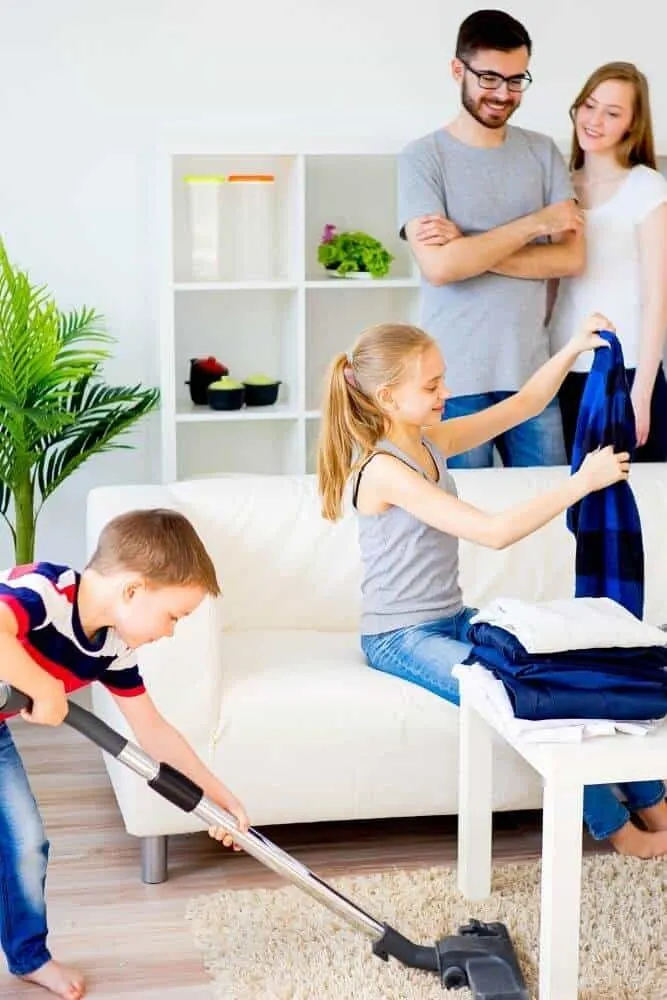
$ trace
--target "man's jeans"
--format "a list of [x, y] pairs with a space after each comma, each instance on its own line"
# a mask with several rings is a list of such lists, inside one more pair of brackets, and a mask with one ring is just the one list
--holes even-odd
[[47, 930], [45, 898], [45, 888], [48, 848], [40, 815], [21, 760], [7, 725], [0, 722], [0, 939], [10, 972], [15, 975], [25, 975], [35, 971], [50, 960], [51, 956], [46, 946]]
[[[361, 636], [361, 646], [369, 665], [373, 668], [416, 684], [456, 705], [460, 704], [457, 680], [452, 675], [453, 668], [464, 660], [472, 648], [468, 638], [470, 620], [476, 609], [464, 607], [459, 613], [453, 616], [378, 634], [365, 634]], [[593, 837], [600, 840], [606, 839], [623, 827], [630, 817], [629, 809], [635, 811], [660, 803], [666, 794], [662, 781], [627, 782], [619, 787], [626, 799], [628, 808], [621, 803], [610, 785], [585, 786], [583, 798], [583, 818]]]
[[[557, 398], [551, 402], [542, 413], [507, 431], [491, 441], [468, 451], [448, 458], [446, 463], [450, 469], [492, 467], [494, 463], [493, 451], [495, 445], [505, 466], [524, 467], [567, 464], [560, 408]], [[498, 391], [488, 393], [458, 396], [447, 400], [443, 413], [443, 420], [474, 414], [510, 397], [515, 393]]]

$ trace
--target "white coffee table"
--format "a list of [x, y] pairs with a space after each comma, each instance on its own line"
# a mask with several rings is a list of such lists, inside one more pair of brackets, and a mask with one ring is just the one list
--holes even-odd
[[644, 736], [617, 735], [592, 737], [579, 743], [533, 743], [510, 740], [496, 728], [470, 678], [460, 678], [459, 790], [458, 819], [458, 887], [465, 897], [472, 900], [486, 898], [491, 892], [492, 846], [492, 736], [495, 729], [541, 776], [543, 784], [543, 821], [539, 977], [539, 1000], [577, 1000], [582, 850], [582, 806], [584, 785], [654, 779], [667, 774], [667, 725], [663, 724]]

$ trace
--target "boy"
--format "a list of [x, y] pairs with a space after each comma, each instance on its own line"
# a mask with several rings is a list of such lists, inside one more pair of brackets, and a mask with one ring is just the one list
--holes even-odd
[[[96, 550], [83, 572], [47, 563], [18, 567], [0, 575], [0, 677], [33, 698], [33, 711], [21, 713], [28, 722], [59, 726], [68, 711], [66, 694], [99, 679], [116, 700], [139, 744], [154, 758], [170, 763], [197, 783], [211, 799], [236, 816], [241, 828], [247, 831], [248, 821], [242, 805], [202, 762], [179, 733], [161, 716], [146, 692], [137, 666], [136, 647], [172, 635], [176, 622], [196, 609], [206, 595], [217, 596], [220, 592], [213, 564], [194, 528], [185, 517], [168, 509], [130, 511], [110, 521], [101, 533]], [[64, 1000], [80, 1000], [86, 992], [82, 974], [53, 960], [46, 946], [47, 928], [44, 892], [48, 850], [41, 818], [21, 760], [4, 717], [0, 713], [0, 940], [11, 974], [40, 985]], [[214, 828], [209, 833], [231, 847], [231, 838]]]

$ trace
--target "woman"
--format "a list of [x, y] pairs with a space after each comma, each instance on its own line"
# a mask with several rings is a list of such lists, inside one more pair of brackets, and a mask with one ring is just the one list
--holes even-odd
[[[667, 386], [662, 361], [667, 323], [667, 179], [657, 172], [647, 79], [632, 63], [612, 62], [597, 68], [585, 83], [569, 111], [574, 125], [570, 163], [575, 190], [585, 215], [587, 262], [583, 275], [560, 279], [549, 324], [552, 352], [559, 351], [586, 316], [595, 311], [614, 317], [617, 335], [622, 345], [635, 417], [638, 446], [634, 461], [667, 461]], [[559, 394], [567, 454], [570, 461], [580, 402], [591, 358], [581, 355], [566, 378]]]

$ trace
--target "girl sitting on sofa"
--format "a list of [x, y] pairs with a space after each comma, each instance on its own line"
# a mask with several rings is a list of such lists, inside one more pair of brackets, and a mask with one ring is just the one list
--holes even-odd
[[[322, 411], [322, 427], [318, 450], [318, 479], [324, 517], [333, 521], [341, 516], [345, 490], [352, 479], [352, 501], [357, 513], [363, 570], [362, 593], [361, 645], [369, 666], [412, 682], [458, 705], [458, 689], [451, 670], [466, 657], [472, 646], [466, 639], [473, 610], [463, 604], [458, 575], [458, 538], [500, 550], [537, 530], [589, 493], [629, 477], [629, 455], [608, 447], [588, 455], [579, 470], [562, 483], [541, 495], [500, 513], [488, 513], [458, 499], [454, 481], [446, 466], [446, 458], [476, 447], [537, 414], [553, 399], [576, 359], [584, 352], [607, 344], [595, 331], [614, 328], [604, 316], [593, 314], [578, 332], [511, 397], [478, 413], [441, 422], [442, 408], [449, 393], [445, 384], [445, 364], [436, 343], [422, 330], [409, 325], [383, 324], [364, 331], [349, 354], [336, 355], [329, 369]], [[584, 818], [595, 839], [609, 839], [619, 852], [648, 858], [667, 854], [667, 804], [662, 781], [628, 783], [623, 787], [630, 810], [639, 815], [647, 830], [638, 829], [609, 786], [588, 786], [584, 793]]]

